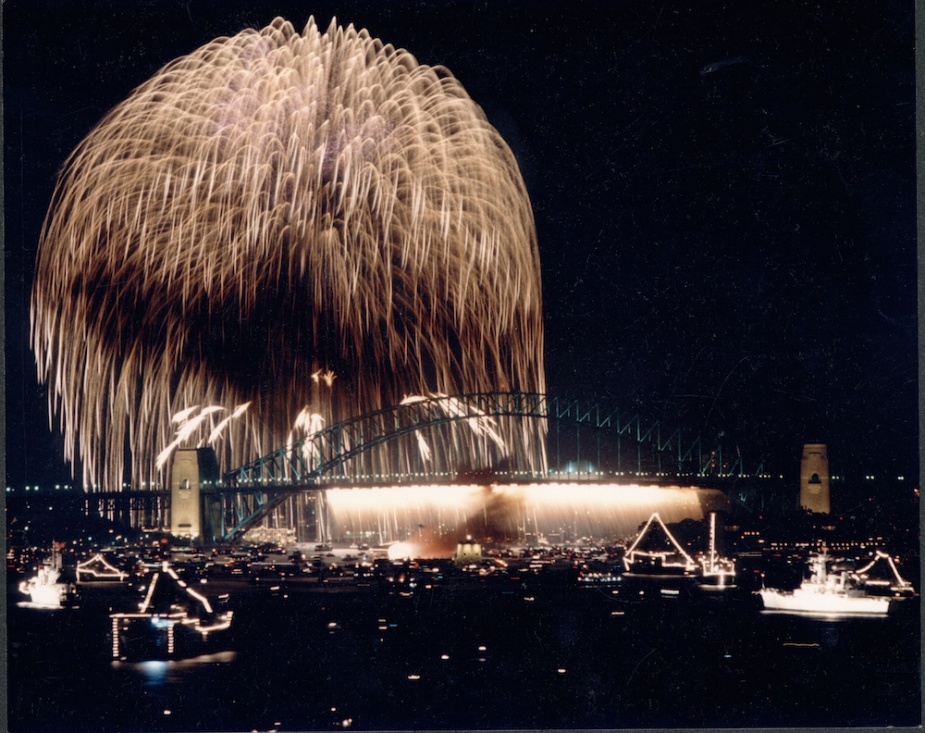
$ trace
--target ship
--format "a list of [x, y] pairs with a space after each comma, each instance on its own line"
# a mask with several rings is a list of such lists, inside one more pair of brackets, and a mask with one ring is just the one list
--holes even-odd
[[876, 550], [873, 557], [869, 563], [855, 571], [859, 585], [868, 595], [888, 597], [892, 600], [911, 599], [917, 596], [912, 583], [902, 577], [892, 557], [887, 553], [881, 550]]
[[127, 574], [107, 562], [101, 553], [98, 553], [86, 561], [77, 564], [76, 569], [77, 582], [82, 584], [99, 583], [120, 583], [126, 580]]
[[681, 546], [669, 531], [656, 511], [651, 516], [623, 557], [625, 575], [632, 577], [661, 578], [677, 578], [692, 577], [698, 573], [698, 565]]
[[137, 611], [110, 613], [111, 654], [114, 661], [137, 661], [183, 659], [224, 651], [234, 612], [227, 608], [228, 597], [224, 596], [210, 600], [179, 577], [176, 571], [167, 561], [160, 568], [149, 574], [146, 584], [140, 589], [145, 596], [137, 605]]
[[716, 541], [716, 513], [711, 511], [709, 526], [709, 546], [707, 555], [701, 558], [701, 569], [697, 579], [699, 586], [705, 590], [724, 590], [736, 588], [736, 567], [735, 560], [721, 555], [717, 552]]
[[810, 577], [803, 580], [802, 584], [793, 590], [782, 590], [765, 588], [757, 591], [765, 610], [836, 617], [843, 616], [878, 616], [887, 614], [890, 606], [890, 598], [868, 594], [861, 585], [857, 575], [846, 568], [829, 573], [827, 552], [813, 554], [809, 559]]
[[56, 546], [50, 558], [43, 562], [37, 569], [36, 575], [19, 583], [19, 592], [29, 596], [31, 602], [34, 606], [49, 609], [57, 609], [74, 606], [78, 601], [78, 595], [75, 583], [69, 581], [62, 565], [62, 560]]

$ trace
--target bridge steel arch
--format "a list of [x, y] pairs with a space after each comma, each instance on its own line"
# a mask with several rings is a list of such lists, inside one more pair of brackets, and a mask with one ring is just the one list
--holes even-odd
[[[644, 444], [657, 450], [660, 464], [663, 456], [671, 460], [675, 472], [680, 475], [715, 476], [743, 475], [744, 469], [741, 457], [723, 474], [722, 447], [704, 453], [700, 436], [685, 438], [680, 429], [668, 430], [658, 421], [647, 423], [636, 412], [627, 417], [620, 410], [592, 401], [535, 393], [493, 392], [423, 397], [335, 424], [226, 473], [222, 480], [204, 481], [202, 487], [204, 527], [211, 541], [231, 541], [293, 495], [302, 491], [324, 489], [322, 479], [354, 458], [385, 443], [433, 426], [456, 422], [467, 422], [474, 431], [490, 442], [496, 418], [503, 417], [552, 420], [595, 428], [635, 442], [638, 456]], [[543, 470], [521, 471], [517, 475], [527, 479], [549, 479], [544, 465]]]

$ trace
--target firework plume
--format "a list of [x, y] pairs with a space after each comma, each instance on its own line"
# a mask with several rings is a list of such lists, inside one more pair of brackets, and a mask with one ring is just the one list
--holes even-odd
[[[219, 459], [227, 469], [282, 446], [303, 414], [319, 415], [325, 424], [398, 403], [408, 394], [543, 390], [541, 293], [535, 231], [529, 199], [511, 151], [447, 69], [421, 65], [410, 55], [351, 27], [332, 25], [322, 33], [311, 19], [302, 34], [279, 18], [268, 27], [221, 38], [169, 64], [104, 117], [65, 163], [42, 231], [32, 305], [32, 340], [40, 378], [48, 384], [50, 419], [60, 421], [68, 459], [82, 466], [85, 481], [108, 488], [157, 476], [156, 457], [176, 439], [173, 416], [201, 405], [217, 406], [227, 415], [249, 403], [218, 439]], [[537, 429], [505, 423], [498, 428], [513, 455], [536, 455]], [[454, 446], [456, 462], [474, 462], [464, 454], [477, 440], [448, 436], [444, 445], [427, 438], [431, 448]], [[376, 458], [384, 469], [393, 457]]]

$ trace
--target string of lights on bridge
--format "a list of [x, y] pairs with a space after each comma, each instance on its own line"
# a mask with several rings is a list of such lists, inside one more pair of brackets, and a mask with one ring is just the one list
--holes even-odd
[[[593, 471], [550, 471], [546, 477], [550, 480], [587, 480], [634, 479], [699, 478], [697, 473], [643, 472], [605, 472]], [[390, 483], [417, 478], [455, 480], [459, 477], [449, 471], [438, 474], [423, 473], [415, 474], [368, 474], [351, 477], [351, 481], [362, 483], [381, 481]], [[21, 488], [5, 486], [6, 494], [25, 493], [44, 493], [73, 491], [76, 487], [71, 484], [56, 484], [50, 488], [44, 488], [37, 484], [28, 484]], [[739, 474], [719, 475], [712, 477], [717, 478], [785, 479], [784, 475], [761, 473], [744, 476]], [[133, 488], [131, 484], [123, 483], [122, 491], [166, 491], [168, 487], [152, 482], [142, 484], [140, 489]], [[493, 474], [488, 483], [494, 483], [499, 478], [507, 477], [515, 479], [519, 476], [535, 479], [528, 471], [521, 472], [500, 472]], [[251, 482], [258, 485], [294, 485], [300, 482], [290, 480], [274, 478]], [[81, 488], [85, 492], [99, 492], [102, 487], [95, 485], [86, 485]], [[343, 483], [344, 479], [331, 478], [318, 482], [319, 486], [331, 483]], [[869, 472], [862, 477], [866, 481], [875, 481], [883, 478]], [[203, 482], [204, 487], [224, 487], [224, 482]], [[832, 475], [830, 481], [844, 481], [846, 476]], [[899, 482], [905, 482], [907, 477], [898, 474], [894, 479]]]

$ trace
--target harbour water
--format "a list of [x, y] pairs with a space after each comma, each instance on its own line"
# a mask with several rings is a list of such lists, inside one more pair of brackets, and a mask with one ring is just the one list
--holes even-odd
[[906, 601], [886, 617], [834, 620], [761, 612], [750, 593], [709, 593], [690, 588], [669, 596], [616, 584], [581, 584], [567, 570], [553, 565], [531, 574], [418, 576], [414, 582], [298, 584], [227, 581], [236, 618], [224, 648], [192, 660], [112, 662], [108, 612], [125, 591], [118, 587], [86, 588], [79, 608], [48, 611], [24, 606], [12, 587], [8, 599], [9, 677], [9, 731], [202, 731], [402, 729], [911, 726], [920, 724], [919, 600]]

